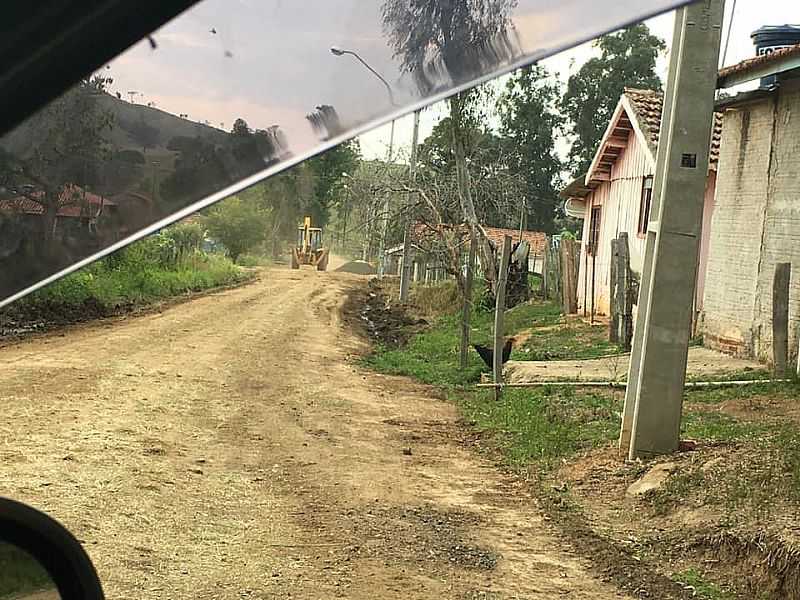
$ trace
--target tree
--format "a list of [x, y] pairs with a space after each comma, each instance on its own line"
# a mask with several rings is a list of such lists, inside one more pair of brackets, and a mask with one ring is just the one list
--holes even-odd
[[107, 145], [104, 135], [113, 125], [112, 114], [100, 108], [98, 101], [105, 93], [105, 86], [112, 81], [99, 75], [85, 79], [33, 116], [27, 123], [29, 137], [32, 142], [30, 153], [15, 156], [5, 153], [0, 162], [0, 179], [5, 187], [14, 188], [23, 196], [42, 207], [42, 232], [44, 253], [57, 253], [55, 242], [58, 211], [67, 206], [80, 205], [84, 197], [81, 189], [98, 183], [101, 163], [107, 152]]
[[502, 144], [511, 170], [519, 175], [524, 182], [523, 196], [528, 229], [552, 232], [559, 202], [558, 191], [563, 165], [555, 150], [555, 138], [565, 121], [558, 111], [559, 87], [543, 66], [533, 65], [520, 70], [509, 79], [499, 104], [501, 122]]
[[210, 235], [225, 246], [231, 258], [235, 263], [241, 255], [255, 247], [265, 239], [268, 225], [268, 213], [255, 202], [246, 202], [237, 196], [233, 196], [214, 206], [205, 217], [205, 225]]
[[403, 70], [411, 74], [422, 94], [428, 94], [446, 79], [441, 76], [443, 70], [457, 85], [489, 70], [492, 66], [520, 53], [509, 17], [510, 13], [517, 4], [516, 0], [387, 0], [381, 9], [384, 27], [396, 57], [401, 58]]
[[272, 257], [277, 258], [286, 243], [295, 243], [297, 227], [313, 202], [314, 190], [314, 178], [307, 163], [301, 163], [293, 168], [272, 177], [243, 192], [241, 196], [249, 202], [257, 203], [267, 215], [267, 239], [271, 245]]
[[[518, 0], [387, 0], [383, 6], [383, 23], [395, 56], [402, 58], [402, 69], [412, 75], [421, 93], [429, 94], [439, 85], [433, 78], [446, 82], [440, 73], [445, 72], [454, 83], [462, 83], [489, 69], [519, 52], [509, 15]], [[466, 134], [470, 121], [475, 115], [476, 99], [481, 92], [474, 89], [454, 95], [449, 99], [451, 134], [459, 197], [463, 216], [481, 250], [484, 274], [493, 290], [496, 279], [492, 249], [478, 219], [470, 185], [470, 176], [466, 161]]]
[[165, 209], [183, 205], [216, 191], [226, 184], [232, 182], [232, 177], [226, 165], [225, 150], [209, 140], [199, 137], [192, 138], [181, 136], [171, 139], [167, 148], [181, 152], [175, 162], [175, 169], [159, 186], [160, 195], [166, 203]]
[[144, 116], [141, 114], [139, 120], [130, 124], [128, 128], [132, 139], [145, 150], [155, 147], [159, 144], [161, 135], [159, 129], [149, 124], [144, 120]]
[[580, 175], [587, 170], [615, 107], [625, 87], [634, 87], [661, 90], [661, 82], [655, 71], [657, 57], [666, 47], [663, 40], [653, 35], [645, 24], [639, 23], [617, 32], [600, 37], [594, 44], [601, 56], [590, 59], [568, 81], [567, 89], [562, 100], [563, 111], [571, 120], [571, 131], [575, 138], [569, 154], [570, 165], [575, 176]]
[[349, 140], [309, 160], [308, 165], [314, 177], [314, 202], [309, 208], [313, 223], [323, 226], [328, 223], [330, 209], [337, 199], [336, 190], [337, 184], [342, 178], [353, 174], [361, 161], [360, 148], [357, 140]]

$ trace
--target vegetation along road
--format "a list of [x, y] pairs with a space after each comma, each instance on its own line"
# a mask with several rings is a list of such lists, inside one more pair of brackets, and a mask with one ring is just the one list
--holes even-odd
[[371, 373], [356, 366], [365, 343], [349, 329], [342, 311], [348, 293], [367, 286], [367, 280], [354, 275], [277, 269], [264, 271], [258, 282], [174, 306], [160, 313], [78, 327], [0, 348], [0, 375], [5, 405], [0, 421], [1, 493], [35, 504], [64, 522], [82, 541], [94, 560], [110, 598], [607, 598], [620, 597], [614, 587], [599, 580], [549, 525], [524, 485], [469, 449], [454, 406], [409, 380]]

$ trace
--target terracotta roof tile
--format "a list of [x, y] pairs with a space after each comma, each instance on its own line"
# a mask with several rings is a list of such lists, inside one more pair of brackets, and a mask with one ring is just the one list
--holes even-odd
[[[531, 252], [535, 254], [540, 254], [544, 252], [544, 248], [547, 243], [547, 236], [544, 232], [524, 230], [522, 232], [522, 239], [529, 243]], [[502, 244], [504, 235], [511, 235], [513, 242], [520, 241], [520, 231], [517, 229], [508, 229], [484, 226], [487, 237], [498, 247]], [[422, 243], [434, 235], [434, 231], [430, 225], [418, 222], [414, 226], [413, 234], [413, 239]], [[467, 226], [463, 224], [457, 227], [463, 238], [468, 238], [468, 233]], [[453, 225], [442, 225], [441, 228], [454, 229]]]
[[792, 56], [800, 56], [800, 44], [779, 49], [771, 53], [747, 59], [738, 63], [719, 70], [718, 77], [723, 78], [731, 75], [744, 73], [769, 64], [775, 61]]
[[[638, 123], [651, 146], [654, 155], [660, 138], [660, 129], [663, 106], [663, 94], [657, 91], [632, 88], [625, 88], [624, 93], [633, 109]], [[719, 159], [719, 150], [722, 131], [722, 113], [715, 112], [714, 123], [710, 147], [709, 160], [714, 165]]]

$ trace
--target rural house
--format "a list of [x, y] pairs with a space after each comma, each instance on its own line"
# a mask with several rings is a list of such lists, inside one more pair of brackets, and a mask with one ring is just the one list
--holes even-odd
[[[644, 259], [646, 233], [649, 218], [662, 109], [662, 96], [659, 92], [627, 88], [618, 103], [588, 171], [568, 185], [561, 193], [567, 214], [583, 220], [583, 225], [578, 284], [578, 312], [585, 314], [609, 315], [610, 309], [610, 285], [611, 241], [627, 231], [631, 270], [640, 275]], [[711, 143], [709, 169], [704, 202], [703, 228], [695, 305], [695, 315], [701, 310], [708, 248], [709, 226], [714, 207], [715, 175], [721, 136], [721, 115], [716, 115]]]
[[760, 88], [718, 101], [717, 109], [723, 111], [724, 121], [715, 208], [712, 221], [702, 328], [705, 345], [731, 353], [770, 362], [772, 358], [772, 289], [776, 263], [791, 263], [794, 270], [791, 277], [789, 311], [789, 346], [791, 355], [797, 347], [797, 327], [800, 320], [800, 138], [800, 44], [744, 61], [720, 71], [719, 87], [728, 87], [748, 78], [763, 77]]

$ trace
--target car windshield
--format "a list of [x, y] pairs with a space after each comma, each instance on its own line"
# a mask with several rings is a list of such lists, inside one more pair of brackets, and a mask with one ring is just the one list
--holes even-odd
[[[522, 598], [793, 598], [797, 576], [796, 517], [800, 508], [800, 429], [797, 416], [800, 289], [792, 267], [800, 258], [797, 228], [800, 38], [800, 7], [788, 2], [644, 0], [203, 0], [101, 67], [0, 139], [0, 493], [45, 510], [73, 532], [91, 557], [109, 598], [301, 598], [507, 600]], [[39, 567], [24, 577], [20, 552], [0, 544], [0, 600], [56, 598]]]
[[0, 220], [0, 304], [66, 270], [129, 242], [392, 117], [480, 80], [551, 54], [613, 27], [677, 6], [679, 0], [617, 1], [611, 8], [580, 0], [552, 4], [541, 0], [493, 0], [457, 3], [341, 0], [310, 3], [205, 0], [86, 78], [58, 100], [2, 138]]

